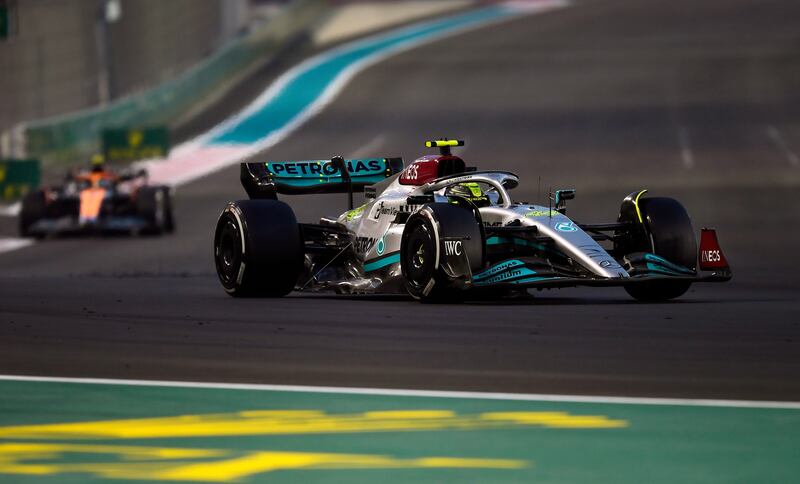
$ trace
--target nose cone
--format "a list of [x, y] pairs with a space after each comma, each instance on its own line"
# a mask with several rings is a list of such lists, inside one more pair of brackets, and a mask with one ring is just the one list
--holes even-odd
[[595, 269], [594, 272], [605, 277], [612, 279], [620, 279], [629, 278], [630, 276], [625, 269], [616, 262], [611, 256], [606, 253], [607, 259], [600, 260], [597, 264], [597, 268], [590, 267], [590, 269]]
[[612, 279], [620, 279], [630, 277], [625, 269], [589, 235], [585, 232], [575, 223], [562, 214], [542, 221], [544, 224], [539, 225], [539, 230], [554, 239], [561, 250], [588, 270], [601, 277]]

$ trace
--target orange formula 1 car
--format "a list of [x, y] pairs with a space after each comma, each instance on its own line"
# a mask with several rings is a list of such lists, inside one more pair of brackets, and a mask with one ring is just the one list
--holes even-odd
[[68, 174], [64, 185], [56, 187], [45, 187], [30, 193], [23, 200], [19, 221], [21, 235], [40, 238], [50, 235], [125, 232], [133, 234], [145, 233], [154, 234], [171, 232], [174, 228], [170, 187], [149, 185], [146, 171], [115, 173], [105, 168], [102, 162], [93, 161], [91, 170]]

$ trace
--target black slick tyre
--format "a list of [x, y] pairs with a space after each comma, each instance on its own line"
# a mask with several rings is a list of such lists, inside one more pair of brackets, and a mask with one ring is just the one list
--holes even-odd
[[169, 188], [165, 186], [148, 186], [140, 189], [136, 194], [135, 204], [137, 214], [145, 220], [146, 224], [144, 231], [146, 233], [153, 234], [170, 233], [174, 231], [174, 222], [172, 210], [172, 202]]
[[303, 243], [299, 227], [292, 209], [285, 203], [274, 200], [241, 200], [228, 204], [219, 217], [215, 231], [214, 246], [214, 261], [221, 284], [227, 293], [235, 297], [281, 297], [291, 292], [295, 286], [303, 266]]
[[485, 246], [482, 227], [471, 209], [446, 203], [435, 203], [427, 205], [409, 217], [402, 236], [400, 254], [402, 275], [406, 290], [413, 297], [423, 302], [452, 302], [463, 298], [463, 291], [451, 287], [451, 281], [442, 267], [444, 252], [443, 240], [447, 238], [460, 239], [464, 250], [469, 260], [471, 271], [477, 271], [483, 267], [485, 255]]
[[40, 190], [36, 190], [25, 195], [22, 201], [21, 209], [19, 217], [19, 229], [21, 236], [26, 237], [35, 236], [36, 234], [31, 233], [31, 227], [38, 221], [45, 217], [47, 208], [46, 200], [44, 192]]
[[[653, 253], [669, 261], [693, 270], [696, 270], [697, 243], [690, 218], [684, 207], [675, 199], [662, 197], [640, 199], [639, 206], [647, 236], [639, 243], [642, 247], [627, 247], [628, 252], [640, 251]], [[634, 298], [641, 301], [663, 301], [681, 297], [689, 288], [692, 282], [686, 281], [655, 280], [636, 284], [625, 285], [625, 290]]]

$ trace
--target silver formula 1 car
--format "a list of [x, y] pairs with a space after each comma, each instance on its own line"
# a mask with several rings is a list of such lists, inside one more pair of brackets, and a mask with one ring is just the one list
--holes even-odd
[[[551, 193], [549, 206], [515, 203], [508, 192], [519, 184], [519, 177], [507, 171], [477, 171], [451, 152], [451, 147], [464, 145], [460, 140], [427, 141], [426, 146], [439, 149], [439, 154], [420, 157], [405, 168], [401, 158], [350, 160], [343, 159], [246, 163], [241, 164], [241, 181], [250, 199], [228, 203], [220, 216], [215, 231], [214, 256], [217, 272], [225, 290], [232, 296], [284, 296], [293, 290], [350, 293], [406, 293], [422, 301], [458, 300], [468, 296], [514, 294], [530, 289], [576, 286], [621, 286], [637, 300], [667, 300], [683, 295], [693, 282], [725, 282], [732, 276], [713, 229], [702, 229], [699, 252], [691, 220], [682, 205], [674, 199], [644, 197], [646, 190], [637, 191], [623, 199], [616, 222], [584, 225], [566, 216], [566, 201], [574, 197], [575, 190], [558, 190]], [[289, 205], [277, 200], [277, 194], [335, 193], [349, 193], [351, 209], [337, 217], [323, 218], [316, 224], [298, 223]], [[364, 192], [366, 204], [353, 208], [353, 192]]]

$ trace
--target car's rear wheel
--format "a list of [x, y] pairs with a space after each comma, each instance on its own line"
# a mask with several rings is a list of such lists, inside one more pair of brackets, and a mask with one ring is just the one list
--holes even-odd
[[[645, 237], [628, 238], [628, 246], [624, 248], [625, 253], [638, 252], [651, 252], [669, 261], [692, 270], [696, 269], [697, 244], [691, 220], [685, 208], [675, 199], [663, 197], [643, 198], [638, 203], [644, 225]], [[676, 298], [686, 293], [690, 286], [690, 281], [656, 280], [626, 285], [625, 290], [635, 299], [643, 301], [662, 301]], [[621, 220], [637, 224], [639, 220]]]
[[272, 200], [244, 200], [229, 203], [219, 217], [215, 233], [214, 248], [215, 265], [220, 281], [227, 292], [234, 297], [251, 296], [278, 297], [288, 294], [295, 287], [303, 265], [303, 244], [298, 224], [290, 207], [283, 202]]
[[139, 189], [136, 195], [136, 208], [137, 212], [147, 223], [144, 232], [154, 234], [169, 233], [174, 231], [174, 221], [172, 207], [172, 202], [169, 187], [163, 186], [150, 186]]
[[401, 269], [406, 289], [411, 296], [424, 302], [445, 302], [459, 300], [463, 295], [463, 290], [452, 287], [452, 280], [443, 267], [444, 257], [444, 239], [460, 240], [461, 247], [468, 259], [471, 271], [477, 271], [483, 267], [485, 249], [482, 229], [473, 212], [468, 208], [445, 203], [435, 203], [427, 205], [411, 216], [406, 223], [401, 241]]
[[24, 237], [34, 236], [39, 235], [31, 233], [31, 227], [38, 221], [45, 217], [47, 208], [45, 193], [41, 190], [36, 190], [25, 195], [22, 201], [21, 209], [19, 217], [19, 226], [20, 234]]

